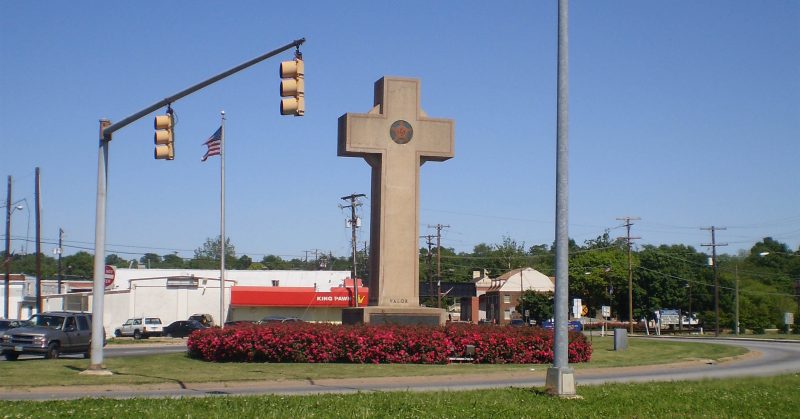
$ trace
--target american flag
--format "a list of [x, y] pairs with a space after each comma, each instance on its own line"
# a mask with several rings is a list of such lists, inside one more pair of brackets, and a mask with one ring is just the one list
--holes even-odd
[[208, 157], [219, 155], [221, 150], [222, 132], [222, 126], [203, 144], [208, 147], [208, 148], [205, 154], [200, 161], [206, 161]]

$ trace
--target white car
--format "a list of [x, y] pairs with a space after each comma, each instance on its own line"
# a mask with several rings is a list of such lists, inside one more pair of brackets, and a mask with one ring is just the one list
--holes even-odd
[[119, 328], [115, 329], [114, 334], [116, 337], [131, 336], [135, 339], [147, 338], [153, 336], [161, 336], [163, 332], [163, 325], [160, 318], [150, 317], [139, 317], [129, 319]]

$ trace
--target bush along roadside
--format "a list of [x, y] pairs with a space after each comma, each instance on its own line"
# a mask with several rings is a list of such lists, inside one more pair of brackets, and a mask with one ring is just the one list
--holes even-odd
[[[195, 332], [188, 339], [189, 356], [211, 362], [336, 363], [394, 363], [447, 364], [454, 358], [463, 358], [476, 364], [489, 363], [549, 364], [553, 362], [553, 332], [536, 328], [518, 328], [471, 325], [467, 324], [449, 325], [445, 327], [373, 325], [349, 326], [311, 323], [277, 324], [245, 326], [221, 329], [211, 328]], [[591, 345], [581, 333], [569, 332], [568, 356], [570, 363], [589, 362], [592, 352]], [[467, 352], [467, 345], [474, 345], [474, 354]]]

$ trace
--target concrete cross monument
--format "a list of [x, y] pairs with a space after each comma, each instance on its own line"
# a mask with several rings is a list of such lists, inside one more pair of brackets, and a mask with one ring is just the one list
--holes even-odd
[[420, 83], [418, 79], [383, 77], [375, 83], [373, 110], [366, 114], [345, 114], [339, 118], [338, 156], [363, 157], [371, 167], [370, 279], [369, 306], [344, 311], [343, 322], [443, 324], [445, 310], [419, 307], [419, 178], [420, 166], [427, 161], [444, 161], [454, 156], [454, 121], [449, 119], [429, 118], [420, 107]]

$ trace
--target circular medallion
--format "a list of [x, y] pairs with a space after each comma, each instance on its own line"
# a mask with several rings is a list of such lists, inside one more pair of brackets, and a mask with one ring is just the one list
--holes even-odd
[[400, 144], [405, 144], [409, 142], [413, 137], [413, 129], [411, 125], [406, 121], [402, 120], [397, 120], [391, 125], [390, 130], [390, 134], [391, 138], [395, 143]]

